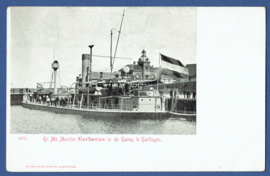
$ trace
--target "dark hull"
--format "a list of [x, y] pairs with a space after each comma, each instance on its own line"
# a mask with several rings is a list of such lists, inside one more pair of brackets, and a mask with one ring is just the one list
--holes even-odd
[[10, 97], [10, 105], [22, 105], [23, 98], [23, 94], [11, 94]]
[[178, 114], [172, 114], [168, 112], [143, 112], [131, 111], [111, 110], [95, 110], [77, 109], [73, 109], [61, 107], [48, 106], [44, 105], [36, 104], [30, 104], [24, 103], [21, 105], [25, 108], [27, 108], [37, 110], [47, 111], [66, 114], [72, 114], [85, 116], [91, 118], [122, 118], [143, 119], [167, 119], [172, 117], [175, 118], [184, 118], [191, 121], [196, 121], [196, 114], [189, 114], [187, 115], [183, 114], [182, 116]]

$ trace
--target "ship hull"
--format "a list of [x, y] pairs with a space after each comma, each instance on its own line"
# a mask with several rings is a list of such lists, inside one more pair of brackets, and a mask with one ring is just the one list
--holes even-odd
[[196, 114], [182, 114], [184, 115], [176, 114], [172, 114], [168, 112], [147, 112], [131, 111], [111, 110], [103, 109], [105, 110], [80, 109], [74, 108], [74, 109], [62, 107], [47, 106], [45, 105], [28, 103], [24, 103], [21, 105], [25, 108], [27, 108], [37, 110], [54, 112], [59, 113], [68, 114], [81, 115], [88, 118], [122, 118], [143, 119], [167, 119], [172, 117], [173, 118], [184, 118], [190, 121], [196, 121]]

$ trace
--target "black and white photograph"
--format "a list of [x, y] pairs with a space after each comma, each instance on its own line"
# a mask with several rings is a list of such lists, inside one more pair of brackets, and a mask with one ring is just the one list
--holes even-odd
[[7, 8], [6, 123], [6, 171], [11, 172], [130, 172], [228, 171], [265, 171], [265, 112], [266, 34], [266, 9], [262, 7], [161, 7], [87, 6], [12, 6]]
[[10, 134], [17, 134], [158, 134], [169, 134], [196, 135], [196, 71], [197, 11], [195, 7], [185, 8], [149, 8], [92, 8], [82, 7], [78, 8], [62, 7], [11, 7], [11, 53], [10, 76], [11, 80], [10, 95], [11, 112], [10, 119]]

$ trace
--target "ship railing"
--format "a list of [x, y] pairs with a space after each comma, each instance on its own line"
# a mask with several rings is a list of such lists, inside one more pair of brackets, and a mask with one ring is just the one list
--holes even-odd
[[72, 104], [66, 107], [70, 108], [68, 107], [75, 109], [86, 109], [84, 110], [89, 109], [95, 110], [99, 109], [112, 110], [120, 110], [120, 105], [118, 104], [104, 104], [99, 106], [98, 104], [93, 104], [88, 106], [86, 105], [72, 105]]
[[[27, 101], [27, 103], [42, 105], [46, 106], [62, 108], [75, 109], [81, 109], [88, 110], [86, 109], [97, 110], [110, 110], [127, 111], [134, 111], [134, 107], [129, 106], [125, 104], [116, 104], [106, 103], [102, 103], [99, 105], [98, 103], [94, 104], [90, 104], [88, 107], [86, 104], [80, 105], [80, 103], [76, 104], [74, 104], [71, 102], [67, 102], [63, 104], [60, 104], [60, 102], [57, 102], [56, 104], [53, 102], [49, 102], [49, 103], [45, 101], [31, 101], [33, 102]], [[148, 104], [151, 105], [153, 104]], [[136, 111], [136, 108], [135, 109]]]
[[174, 113], [185, 114], [196, 114], [196, 110], [192, 111], [182, 110], [177, 110], [173, 111]]
[[27, 101], [27, 103], [43, 105], [47, 106], [56, 107], [60, 107], [72, 109], [95, 109], [93, 110], [102, 109], [112, 109], [119, 110], [119, 105], [117, 104], [105, 104], [101, 106], [100, 106], [97, 104], [91, 104], [88, 106], [84, 104], [85, 105], [75, 104], [71, 103], [73, 102], [67, 102], [63, 104], [60, 104], [60, 102], [57, 102], [56, 104], [53, 102], [49, 102], [49, 103], [45, 101]]
[[[100, 109], [104, 109], [113, 110], [113, 109], [121, 111], [142, 111], [140, 110], [145, 111], [162, 111], [161, 106], [160, 104], [157, 105], [149, 103], [150, 104], [144, 103], [143, 105], [135, 106], [132, 104], [131, 105], [125, 104], [113, 104], [107, 103], [109, 104], [99, 104], [101, 105], [97, 108]], [[164, 110], [164, 107], [163, 108]]]
[[97, 108], [102, 109], [107, 109], [114, 110], [112, 109], [119, 110], [120, 110], [120, 105], [118, 104], [112, 104], [108, 103], [110, 104], [99, 104], [101, 105]]
[[36, 100], [38, 99], [34, 99], [32, 100], [27, 100], [26, 104], [27, 103], [35, 104], [44, 105], [55, 107], [62, 107], [71, 108], [73, 107], [72, 103], [68, 102], [61, 104], [59, 103], [61, 102], [57, 102], [56, 105], [54, 101], [49, 101], [49, 102], [41, 100], [42, 101]]
[[[104, 103], [99, 105], [98, 103], [94, 104], [90, 104], [88, 107], [87, 105], [73, 104], [72, 102], [68, 102], [64, 104], [60, 105], [59, 101], [55, 106], [54, 102], [48, 104], [47, 102], [43, 102], [33, 101], [32, 102], [28, 101], [27, 103], [43, 105], [47, 106], [64, 108], [73, 109], [93, 110], [108, 110], [127, 111], [140, 111], [140, 107], [132, 107], [125, 104], [118, 104]], [[176, 108], [173, 112], [175, 113], [186, 114], [196, 114], [196, 109], [190, 111], [186, 110], [181, 110]], [[155, 109], [158, 111], [160, 111], [160, 109]], [[144, 103], [144, 106], [147, 106], [147, 104], [145, 105]], [[151, 105], [153, 104], [148, 104]], [[167, 108], [166, 110], [168, 111]]]
[[81, 105], [79, 105], [75, 105], [77, 106], [73, 106], [72, 108], [81, 109], [91, 109], [96, 110], [98, 106], [94, 105], [88, 105], [90, 106], [84, 105], [79, 106]]

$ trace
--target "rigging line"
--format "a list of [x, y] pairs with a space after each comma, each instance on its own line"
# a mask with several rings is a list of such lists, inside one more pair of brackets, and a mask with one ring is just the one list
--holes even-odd
[[[52, 88], [53, 74], [53, 70], [51, 66], [50, 69], [50, 81], [49, 88]], [[54, 62], [55, 54], [55, 49], [53, 52], [53, 60]]]
[[103, 41], [96, 45], [96, 49], [97, 48], [107, 40], [110, 36], [109, 34]]
[[[112, 28], [112, 30], [115, 30], [115, 33], [121, 32], [116, 30], [117, 29]], [[127, 35], [122, 32], [121, 34], [127, 37]], [[114, 35], [114, 32], [113, 33]]]
[[117, 39], [118, 38], [113, 35], [113, 39]]
[[[125, 51], [125, 49], [121, 43], [118, 43], [118, 45], [120, 45]], [[113, 37], [113, 38], [114, 39], [119, 39], [114, 36]], [[124, 41], [126, 41], [125, 39]], [[122, 32], [121, 33], [122, 35]], [[116, 58], [117, 58], [117, 57], [116, 56]]]
[[[93, 55], [91, 56], [99, 57], [110, 58], [110, 56], [106, 56], [98, 55]], [[133, 59], [131, 58], [119, 57], [115, 57], [115, 58], [122, 59]]]
[[116, 46], [115, 51], [113, 62], [112, 67], [112, 71], [113, 69], [113, 67], [115, 59], [117, 48], [120, 36], [122, 25], [122, 24], [124, 17], [125, 10], [124, 10], [122, 18], [119, 32]]
[[[102, 72], [107, 72], [109, 69], [109, 67], [105, 67], [107, 68], [103, 68], [99, 71]], [[109, 73], [109, 72], [108, 71], [108, 73]]]
[[[127, 49], [122, 45], [120, 43], [120, 45], [123, 50]], [[125, 53], [126, 55], [126, 50]], [[116, 58], [117, 58], [117, 57], [116, 56]]]
[[134, 43], [139, 44], [141, 43], [134, 41], [131, 37], [130, 40]]
[[[112, 41], [117, 41], [118, 37], [117, 37], [113, 35], [113, 39], [115, 39]], [[120, 43], [117, 44], [122, 45]], [[114, 58], [113, 55], [112, 58]], [[117, 58], [116, 56], [115, 58]], [[119, 32], [118, 31], [118, 33], [119, 33]], [[122, 34], [122, 33], [121, 32], [121, 34]]]
[[[119, 44], [123, 50], [121, 51], [124, 52], [126, 58], [127, 56], [127, 49], [126, 45], [127, 47], [126, 43], [126, 39], [123, 38], [123, 42], [119, 43]], [[122, 35], [122, 32], [121, 33]], [[117, 58], [117, 57], [116, 56], [116, 58]]]
[[[125, 52], [126, 52], [125, 49], [126, 49], [123, 44], [124, 42], [126, 45], [126, 40], [127, 39], [123, 38], [123, 41], [125, 41], [118, 44], [122, 47]], [[124, 34], [121, 32], [120, 30], [121, 34]]]
[[72, 79], [73, 81], [73, 78], [66, 79], [68, 80], [66, 81], [71, 82]]
[[[115, 27], [116, 29], [119, 23], [120, 23], [121, 19], [120, 19]], [[118, 16], [118, 15], [117, 14], [117, 16]]]
[[61, 80], [60, 73], [61, 70], [59, 66], [59, 84], [61, 88], [61, 81], [64, 82]]

